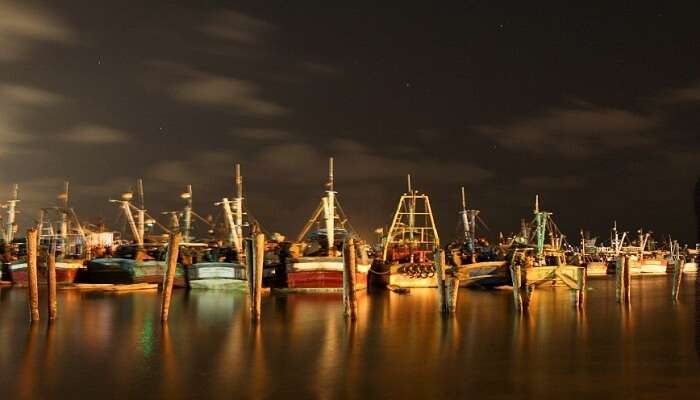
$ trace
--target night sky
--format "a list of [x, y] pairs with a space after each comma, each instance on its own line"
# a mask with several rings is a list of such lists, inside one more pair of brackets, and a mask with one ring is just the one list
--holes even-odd
[[38, 207], [54, 205], [64, 179], [71, 181], [73, 205], [84, 220], [100, 215], [115, 228], [118, 209], [106, 199], [117, 196], [141, 177], [145, 180], [147, 209], [154, 215], [181, 207], [179, 196], [187, 183], [193, 184], [195, 209], [201, 214], [219, 214], [213, 203], [233, 191], [233, 165], [242, 163], [249, 207], [267, 230], [295, 236], [323, 194], [328, 156], [336, 158], [336, 189], [353, 226], [367, 239], [375, 228], [389, 223], [399, 195], [405, 191], [405, 174], [412, 173], [416, 189], [430, 193], [443, 241], [455, 235], [460, 185], [466, 185], [470, 206], [481, 210], [491, 237], [517, 230], [521, 216], [530, 218], [535, 193], [573, 243], [581, 227], [605, 238], [614, 219], [624, 230], [651, 229], [659, 239], [669, 233], [685, 242], [695, 241], [693, 190], [700, 173], [700, 27], [697, 11], [669, 1], [647, 6], [634, 2], [605, 2], [573, 6], [565, 3], [478, 1], [404, 3], [380, 7], [377, 3], [338, 5], [325, 2], [218, 1], [148, 2], [66, 1], [37, 2], [0, 0], [0, 199], [8, 198], [12, 183], [20, 183], [21, 231], [36, 218]]

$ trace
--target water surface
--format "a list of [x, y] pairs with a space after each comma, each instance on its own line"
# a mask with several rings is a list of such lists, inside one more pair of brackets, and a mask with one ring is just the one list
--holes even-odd
[[29, 326], [25, 289], [0, 289], [0, 386], [3, 398], [34, 399], [61, 398], [82, 399], [211, 398], [216, 399], [273, 398], [348, 399], [479, 398], [548, 398], [589, 399], [595, 396], [629, 398], [697, 398], [700, 375], [698, 321], [694, 276], [684, 282], [679, 303], [670, 301], [670, 277], [633, 278], [631, 306], [623, 308], [615, 302], [614, 280], [610, 278], [591, 279], [584, 309], [580, 311], [574, 307], [568, 289], [538, 288], [527, 316], [515, 313], [510, 290], [461, 290], [455, 317], [438, 316], [434, 290], [414, 290], [408, 295], [380, 292], [359, 295], [359, 321], [349, 324], [343, 317], [340, 295], [263, 296], [261, 323], [250, 323], [246, 295], [212, 291], [174, 291], [169, 323], [163, 327], [159, 320], [159, 292], [103, 294], [59, 290], [59, 319], [50, 325], [45, 321]]

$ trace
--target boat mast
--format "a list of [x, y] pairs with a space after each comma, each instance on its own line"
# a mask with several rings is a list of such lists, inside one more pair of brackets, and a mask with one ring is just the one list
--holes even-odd
[[68, 235], [68, 210], [69, 182], [65, 180], [64, 184], [64, 188], [63, 192], [59, 196], [59, 200], [61, 200], [63, 209], [61, 211], [61, 227], [60, 225], [61, 236], [64, 246], [67, 241]]
[[462, 204], [462, 210], [460, 213], [462, 217], [462, 223], [463, 225], [465, 238], [468, 244], [469, 250], [473, 252], [475, 247], [476, 233], [476, 218], [479, 214], [479, 210], [468, 210], [466, 207], [466, 198], [465, 189], [464, 187], [461, 188]]
[[539, 206], [539, 195], [536, 195], [535, 202], [535, 208], [533, 212], [535, 216], [536, 246], [537, 253], [537, 257], [541, 259], [543, 258], [544, 250], [544, 245], [546, 230], [546, 225], [548, 217], [550, 213], [540, 211]]
[[192, 189], [191, 185], [187, 185], [187, 191], [181, 194], [181, 199], [185, 200], [185, 204], [183, 212], [184, 222], [184, 233], [183, 238], [186, 243], [189, 243], [192, 239], [191, 235], [192, 217]]
[[[144, 243], [145, 231], [145, 212], [146, 214], [145, 206], [143, 184], [142, 178], [138, 178], [138, 189], [140, 200], [140, 208], [138, 208], [138, 238], [139, 238], [138, 242], [141, 247]], [[130, 209], [128, 214], [131, 214]]]
[[326, 191], [326, 195], [323, 199], [325, 225], [326, 227], [326, 233], [328, 244], [328, 255], [331, 256], [333, 252], [335, 240], [334, 236], [335, 210], [335, 200], [333, 167], [333, 156], [329, 160], [328, 190]]
[[7, 218], [4, 235], [5, 242], [9, 244], [13, 240], [15, 224], [16, 216], [16, 203], [20, 201], [18, 198], [18, 184], [14, 184], [13, 189], [12, 199], [8, 201], [6, 205], [7, 209]]
[[243, 216], [244, 212], [243, 207], [243, 178], [241, 174], [240, 166], [237, 162], [235, 169], [235, 182], [236, 188], [235, 211], [235, 224], [230, 227], [235, 230], [233, 239], [237, 250], [241, 255], [243, 251], [242, 237], [243, 239], [243, 233], [242, 229], [243, 225]]

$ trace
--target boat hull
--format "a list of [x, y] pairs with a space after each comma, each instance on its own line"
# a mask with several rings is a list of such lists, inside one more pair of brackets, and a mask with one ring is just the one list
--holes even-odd
[[198, 263], [194, 264], [187, 269], [188, 284], [190, 288], [195, 289], [226, 290], [247, 290], [246, 270], [244, 265], [237, 263], [208, 262], [204, 263]]
[[[286, 266], [287, 284], [287, 288], [292, 289], [335, 289], [342, 292], [343, 284], [343, 257], [300, 257], [288, 261]], [[367, 276], [370, 265], [362, 264], [358, 264], [356, 274], [356, 290], [360, 290], [367, 287]]]
[[460, 278], [460, 287], [469, 287], [473, 286], [488, 287], [495, 287], [511, 285], [510, 271], [505, 261], [486, 261], [463, 265], [459, 267], [457, 276]]
[[585, 264], [586, 272], [587, 276], [604, 276], [608, 274], [608, 267], [607, 263], [603, 262], [588, 262]]
[[[90, 283], [135, 284], [133, 283], [149, 283], [162, 284], [165, 276], [166, 264], [164, 261], [157, 261], [153, 260], [143, 261], [136, 261], [129, 259], [121, 259], [113, 258], [111, 259], [96, 259], [88, 263], [86, 276], [86, 280]], [[178, 264], [173, 285], [175, 287], [185, 287], [186, 285], [184, 270], [180, 264]]]
[[663, 275], [667, 273], [667, 260], [659, 260], [649, 259], [651, 260], [635, 261], [630, 261], [630, 273], [636, 275], [640, 274], [651, 275]]
[[683, 271], [685, 273], [697, 273], [698, 271], [698, 263], [694, 262], [688, 262], [684, 264]]
[[[56, 262], [56, 281], [57, 285], [74, 284], [79, 273], [85, 270], [82, 264], [74, 263]], [[13, 264], [8, 268], [9, 278], [13, 285], [20, 287], [26, 287], [28, 284], [28, 272], [26, 263], [16, 263], [18, 264]], [[39, 284], [46, 284], [48, 281], [48, 269], [46, 265], [39, 265], [37, 268], [37, 280]]]

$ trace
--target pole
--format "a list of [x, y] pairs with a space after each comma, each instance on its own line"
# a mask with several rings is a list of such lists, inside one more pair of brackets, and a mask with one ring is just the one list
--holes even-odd
[[624, 278], [624, 272], [625, 262], [626, 256], [621, 255], [616, 258], [615, 274], [616, 290], [616, 303], [622, 303], [625, 291], [624, 286], [625, 283]]
[[261, 232], [257, 232], [255, 236], [255, 248], [254, 255], [255, 267], [254, 292], [252, 308], [252, 317], [256, 320], [260, 320], [261, 308], [262, 282], [264, 264], [265, 246], [265, 235]]
[[38, 233], [36, 229], [32, 228], [27, 231], [26, 242], [27, 240], [27, 272], [28, 276], [30, 316], [32, 322], [38, 321], [40, 318], [39, 309], [37, 265], [37, 257]]
[[47, 261], [48, 302], [48, 309], [49, 319], [52, 320], [56, 319], [57, 315], [57, 303], [56, 280], [56, 242], [55, 239], [51, 241], [51, 246]]
[[174, 282], [180, 243], [182, 238], [182, 232], [170, 233], [170, 237], [166, 259], [167, 261], [167, 268], [163, 286], [161, 317], [161, 321], [165, 323], [168, 319], [172, 292]]
[[343, 287], [344, 291], [343, 296], [345, 316], [353, 320], [357, 319], [357, 311], [356, 282], [356, 267], [357, 263], [356, 254], [356, 246], [353, 238], [349, 238], [346, 242], [343, 251], [344, 258], [343, 279]]
[[675, 266], [674, 271], [672, 293], [672, 297], [674, 301], [678, 301], [679, 294], [681, 285], [683, 272], [683, 268], [685, 264], [685, 258], [675, 258]]
[[434, 260], [436, 272], [436, 276], [438, 292], [438, 300], [439, 312], [442, 313], [447, 310], [446, 305], [445, 274], [445, 257], [444, 250], [437, 248], [434, 253]]
[[624, 272], [623, 276], [625, 281], [624, 286], [624, 298], [625, 304], [630, 304], [630, 287], [631, 283], [630, 262], [630, 258], [625, 256]]

